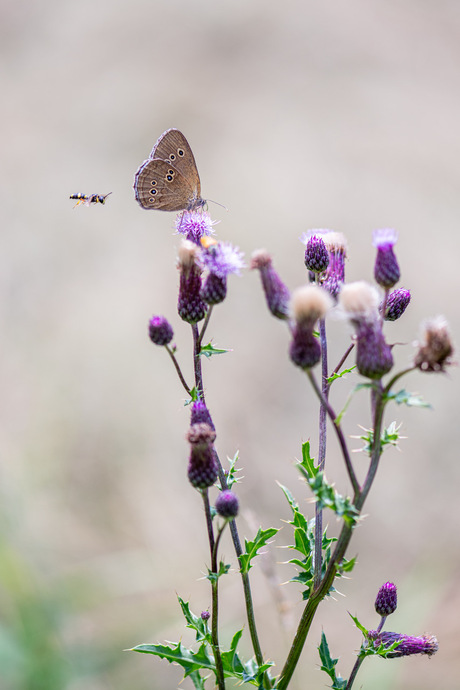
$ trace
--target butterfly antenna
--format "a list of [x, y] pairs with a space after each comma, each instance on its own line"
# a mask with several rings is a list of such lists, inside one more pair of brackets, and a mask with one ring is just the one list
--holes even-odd
[[207, 199], [207, 201], [208, 201], [217, 205], [218, 205], [223, 208], [228, 212], [229, 210], [226, 206], [220, 203], [210, 199]]

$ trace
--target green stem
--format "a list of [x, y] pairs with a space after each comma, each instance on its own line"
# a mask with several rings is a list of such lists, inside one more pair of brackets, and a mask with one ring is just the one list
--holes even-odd
[[165, 348], [170, 356], [175, 367], [176, 371], [183, 386], [188, 394], [191, 395], [191, 390], [187, 384], [181, 370], [174, 353], [172, 349], [166, 344]]
[[199, 332], [197, 324], [192, 324], [192, 328], [194, 348], [194, 370], [195, 384], [199, 399], [201, 399], [204, 403], [204, 393], [202, 377], [201, 361], [200, 350], [201, 352], [200, 337]]
[[359, 669], [364, 659], [364, 655], [359, 654], [357, 658], [354, 666], [346, 686], [346, 690], [350, 690], [351, 689]]
[[[314, 587], [318, 586], [321, 578], [322, 564], [322, 544], [323, 522], [323, 512], [317, 500], [315, 507], [315, 546], [314, 569]], [[328, 398], [329, 387], [327, 382], [328, 374], [327, 341], [325, 320], [324, 318], [319, 321], [320, 332], [321, 354], [322, 378], [322, 393], [325, 400]], [[320, 471], [324, 471], [326, 454], [327, 430], [326, 424], [327, 412], [323, 401], [321, 401], [319, 415], [319, 435], [318, 466]]]

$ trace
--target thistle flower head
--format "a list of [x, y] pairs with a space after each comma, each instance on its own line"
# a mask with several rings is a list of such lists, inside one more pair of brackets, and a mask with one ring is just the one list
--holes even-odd
[[314, 334], [313, 330], [317, 320], [324, 317], [332, 305], [332, 301], [328, 293], [320, 287], [312, 285], [308, 285], [296, 289], [292, 294], [291, 305], [291, 312], [294, 322], [292, 333], [292, 339], [289, 351], [290, 357], [294, 364], [303, 369], [310, 369], [318, 363], [321, 355], [321, 349], [319, 340]]
[[418, 344], [418, 350], [415, 356], [415, 364], [420, 370], [428, 372], [435, 372], [444, 371], [446, 366], [452, 363], [451, 357], [454, 350], [447, 323], [443, 317], [438, 317], [425, 323], [421, 343]]
[[380, 616], [385, 617], [393, 613], [397, 607], [397, 586], [390, 582], [386, 582], [379, 590], [375, 602], [375, 610]]
[[218, 221], [212, 221], [209, 213], [200, 209], [189, 211], [185, 210], [177, 215], [175, 223], [176, 229], [176, 234], [179, 234], [198, 245], [202, 237], [209, 236], [214, 234], [213, 226]]
[[[409, 290], [404, 288], [399, 288], [392, 291], [388, 296], [385, 308], [385, 313], [383, 316], [384, 320], [390, 321], [394, 321], [400, 318], [404, 313], [411, 300], [411, 294]], [[383, 304], [381, 306], [383, 309]]]
[[388, 632], [368, 631], [368, 639], [373, 642], [374, 647], [378, 647], [382, 644], [387, 648], [392, 646], [396, 642], [400, 643], [396, 648], [387, 654], [386, 658], [395, 658], [418, 654], [424, 654], [430, 657], [438, 651], [438, 642], [435, 636], [429, 635], [425, 635], [417, 637], [393, 632]]
[[188, 476], [189, 480], [194, 487], [198, 489], [204, 489], [214, 484], [217, 478], [218, 472], [213, 445], [216, 435], [214, 430], [207, 423], [198, 423], [191, 426], [188, 431], [186, 437], [190, 445], [190, 455], [188, 467]]
[[178, 266], [180, 273], [180, 278], [178, 302], [178, 313], [183, 320], [191, 324], [196, 323], [203, 319], [207, 310], [207, 305], [202, 299], [200, 294], [202, 285], [201, 274], [202, 270], [198, 262], [199, 248], [196, 244], [188, 240], [183, 240], [178, 251]]
[[169, 344], [173, 337], [173, 329], [165, 317], [157, 315], [153, 315], [149, 322], [149, 336], [152, 342], [157, 345], [162, 346]]
[[216, 500], [215, 507], [218, 514], [223, 517], [228, 519], [232, 519], [236, 517], [238, 513], [239, 507], [239, 502], [237, 496], [232, 491], [228, 490], [223, 490], [219, 495]]
[[329, 264], [329, 254], [322, 236], [321, 235], [323, 231], [312, 230], [310, 234], [304, 233], [301, 238], [301, 241], [306, 245], [304, 262], [307, 269], [314, 273], [321, 273], [326, 270]]
[[208, 238], [202, 238], [201, 242], [202, 248], [200, 255], [200, 263], [204, 269], [208, 272], [201, 290], [201, 297], [203, 301], [210, 305], [221, 303], [225, 299], [227, 292], [227, 276], [233, 273], [238, 275], [241, 269], [244, 265], [243, 258], [243, 254], [235, 247], [228, 243], [220, 243]]
[[335, 300], [341, 290], [345, 279], [345, 261], [347, 253], [347, 246], [345, 237], [342, 233], [336, 232], [328, 232], [323, 238], [329, 257], [329, 264], [324, 274], [321, 278], [321, 284], [331, 295]]
[[387, 289], [393, 287], [398, 281], [400, 277], [400, 270], [393, 248], [397, 240], [397, 234], [395, 230], [388, 228], [373, 231], [373, 243], [377, 250], [377, 254], [374, 269], [374, 276], [378, 284]]
[[209, 620], [210, 616], [210, 612], [208, 611], [202, 611], [201, 614], [201, 618], [204, 622], [205, 621]]
[[290, 295], [289, 289], [285, 285], [272, 265], [272, 259], [269, 253], [265, 250], [257, 250], [252, 254], [250, 269], [259, 269], [267, 304], [270, 311], [276, 318], [283, 319], [287, 319], [289, 311], [288, 306]]
[[378, 296], [376, 290], [364, 282], [356, 282], [344, 286], [340, 295], [340, 303], [355, 328], [357, 344], [356, 364], [359, 371], [362, 375], [372, 379], [379, 379], [393, 367], [393, 359], [390, 346], [386, 343], [382, 330], [382, 326], [378, 311]]

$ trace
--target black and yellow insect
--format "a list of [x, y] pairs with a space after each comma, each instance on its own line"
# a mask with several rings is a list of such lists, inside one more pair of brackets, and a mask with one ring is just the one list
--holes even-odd
[[105, 204], [106, 199], [112, 192], [109, 193], [105, 195], [92, 194], [87, 195], [80, 193], [72, 194], [69, 198], [73, 200], [77, 200], [77, 202], [74, 207], [74, 208], [83, 202], [87, 206], [98, 203]]

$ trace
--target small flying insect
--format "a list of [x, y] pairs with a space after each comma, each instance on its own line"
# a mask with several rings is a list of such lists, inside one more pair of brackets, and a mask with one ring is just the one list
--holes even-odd
[[92, 194], [87, 195], [80, 193], [72, 194], [69, 198], [73, 200], [77, 200], [77, 202], [73, 208], [83, 203], [86, 207], [96, 203], [105, 204], [106, 199], [112, 192], [105, 195]]

